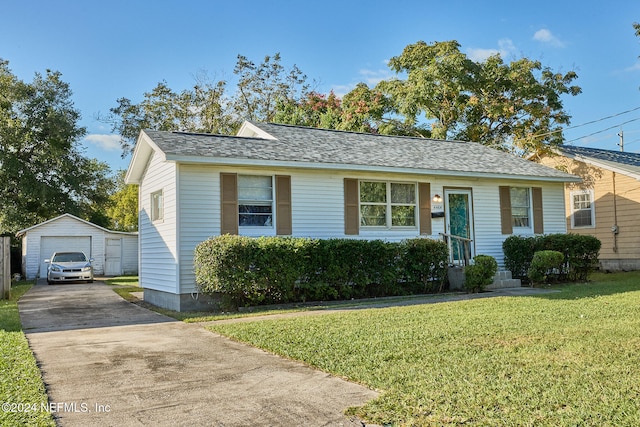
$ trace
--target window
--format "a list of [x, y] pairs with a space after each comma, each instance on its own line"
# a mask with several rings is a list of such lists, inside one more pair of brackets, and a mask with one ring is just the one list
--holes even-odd
[[273, 185], [271, 176], [238, 175], [238, 200], [239, 226], [270, 227], [273, 225]]
[[368, 181], [360, 181], [360, 226], [393, 227], [416, 227], [416, 185], [408, 183], [399, 183]]
[[514, 228], [531, 228], [531, 216], [530, 201], [531, 201], [529, 188], [515, 187], [511, 187], [510, 192], [511, 206], [512, 224]]
[[595, 226], [595, 221], [593, 197], [593, 190], [585, 190], [583, 191], [579, 191], [571, 192], [572, 228], [586, 227], [591, 227]]
[[163, 194], [162, 189], [151, 194], [151, 220], [154, 221], [163, 220]]

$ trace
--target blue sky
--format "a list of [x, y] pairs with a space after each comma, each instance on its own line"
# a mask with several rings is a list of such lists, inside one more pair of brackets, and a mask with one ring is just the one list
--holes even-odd
[[361, 81], [372, 85], [392, 75], [385, 62], [400, 53], [405, 46], [420, 40], [427, 42], [457, 40], [463, 52], [477, 60], [499, 50], [507, 61], [525, 56], [561, 72], [575, 70], [579, 77], [575, 83], [583, 88], [582, 95], [564, 98], [565, 108], [572, 117], [572, 126], [595, 121], [591, 124], [567, 130], [565, 136], [571, 144], [617, 150], [621, 128], [625, 136], [625, 151], [640, 153], [640, 38], [635, 37], [632, 22], [640, 22], [640, 2], [633, 0], [538, 1], [534, 2], [492, 1], [430, 1], [426, 0], [366, 1], [215, 1], [57, 0], [0, 0], [0, 58], [7, 60], [13, 73], [23, 80], [31, 81], [35, 72], [43, 73], [48, 69], [60, 71], [73, 90], [75, 107], [80, 110], [88, 135], [82, 143], [88, 156], [107, 161], [114, 170], [127, 168], [129, 158], [122, 159], [119, 145], [109, 126], [96, 119], [99, 114], [107, 114], [121, 96], [137, 102], [160, 81], [165, 80], [172, 89], [179, 91], [192, 87], [198, 73], [205, 72], [212, 78], [233, 81], [233, 68], [239, 53], [256, 62], [279, 51], [286, 68], [296, 65], [310, 78], [319, 82], [317, 91], [344, 94]]

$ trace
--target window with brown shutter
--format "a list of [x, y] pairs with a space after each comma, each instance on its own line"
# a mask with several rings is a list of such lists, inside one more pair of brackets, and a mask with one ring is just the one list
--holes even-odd
[[276, 235], [292, 235], [292, 218], [291, 195], [291, 176], [275, 175], [276, 189]]
[[344, 178], [344, 201], [345, 205], [344, 212], [345, 235], [359, 235], [359, 206], [358, 183], [357, 179]]
[[533, 230], [535, 234], [540, 234], [544, 233], [543, 216], [542, 188], [538, 187], [532, 187], [532, 197], [533, 219]]
[[237, 174], [233, 173], [220, 173], [221, 191], [221, 234], [238, 234], [238, 209], [237, 186]]
[[419, 219], [420, 235], [432, 235], [431, 209], [430, 183], [419, 183], [418, 186], [419, 212]]
[[512, 234], [513, 230], [512, 219], [511, 207], [510, 188], [509, 186], [500, 186], [499, 189], [500, 206], [501, 218], [501, 226], [502, 234]]

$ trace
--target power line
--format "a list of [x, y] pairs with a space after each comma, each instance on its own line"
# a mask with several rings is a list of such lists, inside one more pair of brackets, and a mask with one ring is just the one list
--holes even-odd
[[[567, 130], [574, 129], [588, 125], [600, 122], [616, 117], [635, 111], [640, 110], [640, 107], [635, 107], [635, 108], [604, 117], [583, 123], [578, 125], [566, 127], [561, 129], [533, 135], [527, 138], [520, 138], [517, 140], [522, 140], [531, 138], [535, 138], [547, 136], [563, 132]], [[615, 126], [611, 128], [606, 129], [602, 131], [603, 132], [630, 122], [634, 121], [639, 119], [635, 119]], [[578, 138], [579, 139], [590, 136], [601, 132], [597, 132], [596, 133]], [[576, 141], [576, 139], [573, 140], [568, 142]]]
[[618, 128], [623, 125], [626, 124], [639, 120], [640, 120], [640, 117], [638, 117], [613, 126], [607, 128], [599, 131], [594, 132], [590, 134], [583, 136], [567, 141], [565, 142], [569, 143], [574, 142], [578, 140], [602, 133], [613, 129]]

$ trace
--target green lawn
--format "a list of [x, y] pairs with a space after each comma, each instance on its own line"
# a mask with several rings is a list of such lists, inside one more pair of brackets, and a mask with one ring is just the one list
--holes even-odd
[[46, 409], [48, 400], [38, 367], [22, 330], [16, 301], [34, 284], [31, 282], [23, 282], [12, 287], [12, 297], [10, 301], [0, 300], [0, 405], [0, 426], [55, 426], [51, 413]]
[[575, 426], [640, 426], [640, 272], [594, 276], [591, 283], [560, 286], [560, 293], [534, 297], [503, 297], [415, 306], [364, 310], [319, 316], [214, 325], [210, 329], [302, 362], [381, 391], [381, 396], [360, 408], [353, 408], [349, 411], [371, 422], [390, 425]]

